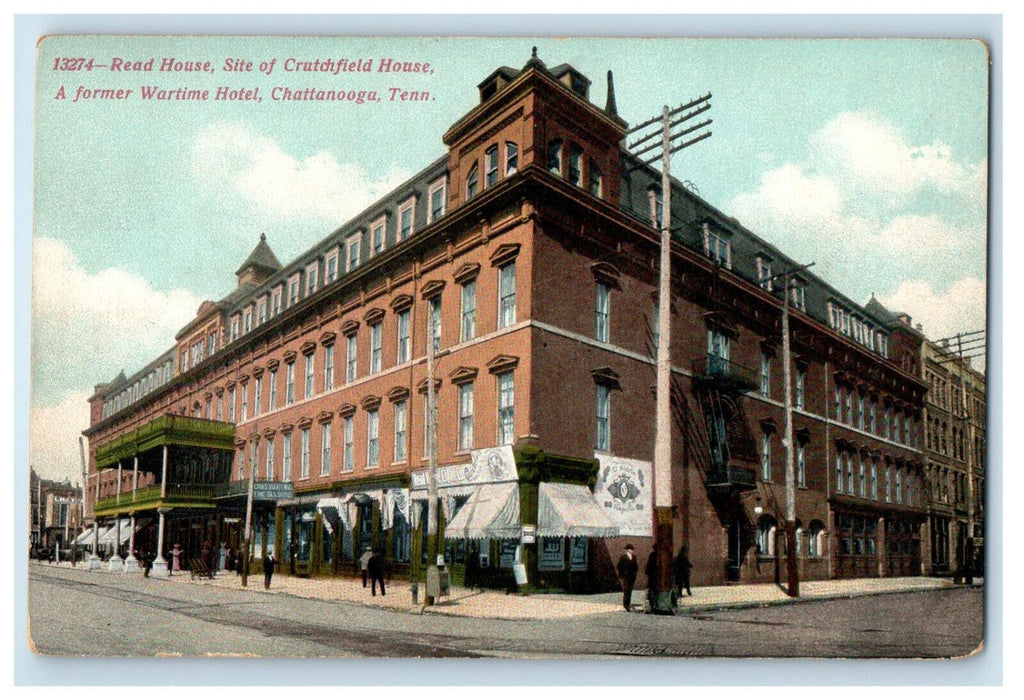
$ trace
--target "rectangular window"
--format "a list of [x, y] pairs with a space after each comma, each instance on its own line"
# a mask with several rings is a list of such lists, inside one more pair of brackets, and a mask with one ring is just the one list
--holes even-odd
[[406, 460], [407, 448], [407, 440], [406, 417], [407, 405], [405, 401], [399, 401], [394, 404], [394, 427], [395, 433], [394, 462], [402, 462]]
[[273, 315], [280, 315], [282, 308], [283, 288], [280, 286], [274, 290], [272, 297], [272, 305]]
[[442, 324], [441, 313], [441, 300], [440, 296], [435, 296], [429, 300], [429, 311], [433, 329], [433, 347], [435, 352], [439, 351], [441, 347]]
[[255, 416], [261, 413], [263, 379], [263, 378], [262, 375], [255, 380], [253, 404], [253, 415]]
[[267, 441], [265, 463], [265, 480], [270, 481], [274, 480], [274, 451], [275, 443], [274, 438], [267, 438]]
[[218, 395], [216, 405], [216, 420], [221, 421], [223, 420], [223, 396]]
[[855, 489], [854, 479], [853, 460], [851, 454], [846, 454], [846, 468], [847, 478], [846, 493], [852, 495], [856, 494]]
[[705, 254], [722, 266], [728, 269], [731, 268], [731, 247], [730, 240], [723, 235], [710, 229], [710, 226], [704, 225], [704, 242]]
[[512, 444], [514, 440], [514, 379], [512, 371], [498, 374], [498, 392], [499, 396], [498, 415], [498, 445]]
[[877, 416], [876, 407], [873, 401], [869, 406], [869, 431], [872, 433], [876, 433], [877, 429]]
[[846, 423], [852, 426], [853, 424], [853, 392], [851, 391], [845, 395], [845, 411]]
[[859, 396], [858, 399], [857, 427], [862, 430], [865, 429], [865, 396]]
[[410, 321], [410, 311], [406, 310], [399, 313], [397, 317], [397, 363], [402, 364], [410, 360], [410, 331], [409, 327]]
[[590, 194], [596, 197], [602, 197], [603, 192], [602, 181], [602, 174], [595, 160], [590, 160], [588, 166], [588, 187]]
[[[231, 336], [231, 340], [233, 341], [238, 338], [240, 329], [240, 316], [234, 316], [231, 320], [230, 330]], [[185, 368], [185, 358], [183, 358], [183, 372]]]
[[344, 419], [343, 454], [343, 471], [349, 472], [354, 469], [354, 419], [350, 416]]
[[757, 266], [758, 285], [767, 291], [772, 291], [773, 282], [772, 275], [771, 261], [764, 257], [758, 256], [756, 260]]
[[300, 457], [300, 479], [304, 479], [309, 477], [309, 464], [310, 456], [309, 452], [310, 446], [309, 442], [310, 432], [308, 428], [301, 430]]
[[760, 387], [760, 392], [762, 396], [770, 396], [771, 370], [771, 357], [766, 353], [762, 353], [761, 358]]
[[217, 348], [217, 331], [214, 331], [209, 334], [208, 339], [208, 355], [212, 356], [215, 352]]
[[329, 345], [325, 347], [324, 354], [325, 354], [324, 363], [324, 390], [328, 391], [334, 388], [334, 345]]
[[367, 467], [374, 467], [378, 465], [379, 455], [379, 433], [378, 412], [374, 410], [367, 412]]
[[407, 204], [403, 205], [399, 210], [399, 240], [404, 240], [411, 236], [414, 231], [414, 200], [410, 200]]
[[712, 328], [708, 332], [708, 365], [707, 369], [709, 375], [729, 375], [729, 338], [718, 329]]
[[319, 263], [313, 263], [307, 267], [306, 271], [307, 291], [307, 296], [311, 296], [316, 290], [318, 286], [318, 273]]
[[270, 371], [268, 382], [269, 384], [268, 410], [272, 410], [276, 409], [277, 389], [277, 369]]
[[475, 338], [476, 304], [476, 283], [473, 279], [462, 286], [461, 297], [461, 314], [460, 337], [461, 341], [467, 341]]
[[569, 150], [568, 169], [568, 181], [572, 184], [578, 186], [582, 184], [581, 176], [582, 166], [582, 151], [578, 146], [572, 145]]
[[315, 381], [314, 377], [315, 369], [315, 354], [312, 352], [305, 356], [305, 373], [304, 386], [305, 398], [309, 398], [313, 396], [315, 392]]
[[336, 280], [338, 276], [338, 254], [336, 249], [326, 256], [325, 261], [325, 284], [329, 284]]
[[859, 496], [866, 499], [867, 496], [866, 466], [862, 457], [859, 460]]
[[506, 142], [505, 147], [505, 176], [507, 177], [516, 173], [518, 169], [518, 147], [516, 143], [512, 142]]
[[282, 470], [282, 480], [287, 482], [291, 480], [291, 466], [292, 460], [291, 433], [284, 435], [283, 441]]
[[346, 241], [346, 247], [347, 271], [351, 272], [360, 264], [360, 235], [358, 233], [349, 237]]
[[502, 328], [514, 325], [516, 317], [516, 295], [515, 272], [515, 262], [502, 266], [499, 270], [499, 306], [498, 327]]
[[499, 172], [498, 165], [498, 148], [495, 144], [485, 152], [485, 186], [489, 187], [497, 182]]
[[892, 497], [891, 466], [887, 464], [885, 472], [885, 502], [892, 502]]
[[596, 388], [596, 432], [595, 449], [601, 451], [610, 451], [610, 400], [611, 392], [610, 387], [599, 383]]
[[802, 311], [805, 310], [805, 284], [798, 282], [794, 282], [790, 289], [790, 297], [791, 305], [795, 308]]
[[228, 397], [229, 404], [229, 422], [235, 422], [235, 411], [236, 395], [236, 391], [234, 386], [232, 386], [229, 391], [229, 399]]
[[843, 493], [843, 460], [841, 454], [837, 453], [836, 455], [835, 484], [836, 493]]
[[322, 449], [321, 476], [325, 476], [330, 474], [331, 464], [331, 423], [322, 423]]
[[654, 301], [650, 324], [650, 330], [652, 342], [652, 357], [657, 358], [660, 341], [660, 331], [659, 327], [660, 309], [660, 304], [657, 300]]
[[763, 481], [770, 482], [772, 477], [771, 472], [771, 433], [765, 433], [762, 435], [761, 448], [761, 477]]
[[253, 315], [251, 307], [244, 312], [244, 333], [249, 333], [252, 329], [252, 323]]
[[895, 499], [898, 504], [903, 502], [902, 469], [897, 469], [895, 473]]
[[803, 410], [805, 406], [805, 386], [806, 376], [804, 371], [798, 370], [796, 375], [795, 390], [795, 408], [799, 410]]
[[870, 476], [871, 500], [878, 500], [878, 483], [877, 464], [872, 460], [870, 467]]
[[464, 451], [473, 449], [474, 408], [473, 405], [473, 383], [468, 384], [464, 384], [459, 387], [459, 450]]
[[351, 335], [346, 337], [346, 382], [353, 382], [357, 377], [357, 340], [356, 335]]
[[375, 374], [381, 372], [382, 350], [382, 323], [378, 322], [370, 326], [371, 355], [370, 356], [370, 373]]
[[429, 190], [430, 212], [430, 222], [436, 221], [443, 216], [445, 212], [446, 194], [445, 180], [442, 178], [431, 185]]
[[289, 280], [289, 300], [288, 298], [289, 307], [294, 306], [299, 301], [300, 285], [300, 275], [296, 274]]
[[291, 405], [295, 399], [295, 390], [294, 363], [292, 362], [286, 364], [286, 405]]
[[608, 285], [600, 282], [596, 283], [595, 300], [595, 339], [601, 342], [609, 342], [610, 332], [610, 289]]
[[382, 217], [371, 224], [371, 242], [373, 254], [376, 255], [384, 251], [386, 244], [386, 217]]
[[796, 476], [797, 486], [802, 487], [806, 487], [806, 478], [805, 445], [801, 444], [797, 445], [796, 462]]

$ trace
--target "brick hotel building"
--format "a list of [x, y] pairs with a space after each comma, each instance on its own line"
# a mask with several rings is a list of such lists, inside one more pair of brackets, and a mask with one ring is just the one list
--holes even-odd
[[[349, 573], [366, 545], [382, 549], [394, 575], [415, 574], [424, 560], [428, 314], [434, 322], [441, 532], [455, 582], [469, 575], [482, 585], [506, 585], [512, 560], [520, 558], [533, 585], [587, 591], [615, 586], [612, 563], [626, 542], [634, 543], [643, 562], [651, 548], [650, 464], [653, 456], [660, 176], [623, 150], [626, 122], [617, 115], [611, 81], [604, 109], [590, 102], [590, 81], [568, 64], [548, 69], [535, 55], [520, 69], [500, 67], [479, 84], [480, 103], [444, 133], [445, 155], [285, 265], [263, 237], [237, 271], [237, 288], [218, 302], [206, 301], [166, 352], [140, 371], [97, 386], [90, 402], [88, 497], [101, 524], [135, 517], [135, 548], [152, 551], [163, 526], [165, 553], [175, 543], [196, 557], [204, 541], [239, 546], [249, 475], [254, 476], [255, 559], [272, 547], [292, 573], [317, 575]], [[676, 182], [672, 194], [672, 491], [674, 543], [688, 545], [695, 585], [773, 580], [784, 567], [784, 458], [780, 288], [771, 276], [795, 265], [783, 252]], [[931, 558], [923, 456], [922, 335], [876, 302], [861, 307], [815, 275], [804, 271], [791, 291], [798, 563], [805, 579], [918, 574]], [[616, 529], [609, 506], [626, 503], [639, 492], [640, 531]], [[637, 467], [609, 486], [609, 472]]]

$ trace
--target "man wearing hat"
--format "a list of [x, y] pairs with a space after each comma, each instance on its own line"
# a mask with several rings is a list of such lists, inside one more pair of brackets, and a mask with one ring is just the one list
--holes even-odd
[[624, 552], [617, 564], [616, 569], [619, 580], [623, 590], [623, 604], [624, 608], [628, 613], [631, 609], [631, 597], [638, 570], [638, 565], [637, 560], [634, 554], [634, 548], [632, 544], [626, 544]]

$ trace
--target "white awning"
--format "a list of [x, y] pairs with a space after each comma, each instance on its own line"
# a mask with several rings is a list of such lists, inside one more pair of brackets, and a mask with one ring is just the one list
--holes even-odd
[[519, 490], [516, 481], [494, 484], [482, 484], [477, 486], [472, 494], [445, 529], [445, 537], [453, 539], [516, 538], [521, 537]]
[[324, 524], [329, 533], [333, 535], [333, 523], [338, 522], [342, 522], [343, 518], [342, 514], [344, 510], [344, 506], [341, 498], [322, 498], [317, 503], [317, 509], [322, 515]]
[[[124, 544], [131, 536], [131, 519], [120, 519], [120, 540], [117, 544]], [[110, 544], [114, 544], [118, 537], [118, 528], [116, 524], [99, 538], [99, 545]]]
[[93, 529], [90, 527], [82, 532], [74, 541], [74, 543], [79, 545], [86, 544], [91, 544], [93, 535]]
[[537, 535], [547, 537], [612, 537], [619, 535], [619, 529], [603, 511], [588, 488], [578, 484], [553, 483], [543, 482], [539, 484]]

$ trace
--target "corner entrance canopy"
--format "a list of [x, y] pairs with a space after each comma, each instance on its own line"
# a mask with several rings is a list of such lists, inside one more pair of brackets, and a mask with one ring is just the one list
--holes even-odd
[[588, 488], [582, 485], [576, 484], [541, 482], [539, 486], [537, 535], [547, 537], [612, 537], [619, 535], [619, 529], [603, 511]]
[[[610, 537], [619, 535], [619, 529], [603, 512], [590, 491], [584, 485], [541, 482], [539, 486], [537, 535], [548, 537]], [[493, 484], [480, 484], [444, 530], [446, 538], [482, 539], [487, 538], [520, 538], [522, 533], [518, 484], [514, 482]]]
[[445, 537], [454, 539], [519, 538], [521, 534], [519, 488], [516, 482], [480, 484], [445, 529]]

